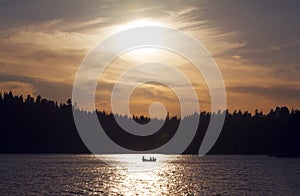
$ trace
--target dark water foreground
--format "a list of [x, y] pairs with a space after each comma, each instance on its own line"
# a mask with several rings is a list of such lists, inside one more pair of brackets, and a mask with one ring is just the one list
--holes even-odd
[[178, 156], [170, 155], [153, 155], [158, 158], [157, 162], [143, 163], [141, 160], [142, 155], [107, 155], [98, 157], [106, 163], [100, 161], [92, 155], [39, 155], [35, 154], [15, 155], [10, 155], [2, 154], [0, 157], [0, 195], [47, 194], [55, 195], [60, 194], [68, 195], [77, 194], [91, 195], [89, 194], [106, 195], [122, 194], [125, 195], [173, 195], [184, 194], [201, 195], [205, 194], [238, 195], [244, 194], [265, 195], [275, 194], [288, 195], [300, 195], [300, 159], [290, 158], [279, 158], [264, 156], [248, 156], [211, 155], [203, 157], [183, 155]]

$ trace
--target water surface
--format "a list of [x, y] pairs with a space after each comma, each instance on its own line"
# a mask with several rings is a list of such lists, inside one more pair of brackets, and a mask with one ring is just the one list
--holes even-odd
[[142, 155], [107, 155], [99, 157], [103, 162], [91, 155], [0, 155], [0, 195], [41, 194], [50, 194], [54, 195], [61, 194], [70, 195], [74, 194], [93, 195], [112, 195], [116, 194], [131, 195], [189, 195], [217, 194], [224, 195], [242, 195], [240, 194], [263, 195], [277, 194], [286, 195], [300, 195], [300, 159], [288, 158], [277, 158], [265, 156], [231, 156], [211, 155], [203, 157], [183, 155], [178, 156], [170, 155], [155, 155], [158, 162], [148, 163], [141, 162]]

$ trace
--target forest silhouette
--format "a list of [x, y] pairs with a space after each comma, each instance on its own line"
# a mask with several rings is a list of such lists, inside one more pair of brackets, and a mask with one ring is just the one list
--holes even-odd
[[[0, 95], [0, 135], [0, 153], [90, 153], [82, 141], [76, 129], [72, 112], [72, 102], [70, 98], [64, 103], [59, 103], [38, 96], [35, 98], [29, 95], [25, 98], [21, 95], [16, 96], [10, 91]], [[300, 111], [292, 109], [291, 111], [286, 107], [277, 107], [266, 114], [256, 110], [254, 114], [247, 112], [235, 111], [231, 114], [226, 109], [226, 117], [222, 131], [216, 143], [210, 151], [209, 154], [268, 154], [274, 156], [287, 156], [300, 157]], [[200, 116], [199, 125], [195, 136], [191, 143], [184, 152], [184, 154], [197, 154], [208, 125], [211, 115], [220, 115], [203, 111], [199, 114], [188, 116], [183, 119], [167, 116], [163, 125], [159, 131], [147, 137], [132, 135], [121, 128], [116, 122], [114, 115], [110, 113], [95, 111], [102, 126], [108, 136], [119, 145], [132, 150], [143, 151], [159, 147], [169, 141], [176, 132], [179, 125], [180, 120], [186, 120]], [[133, 119], [137, 122], [142, 124], [147, 123], [150, 119], [144, 116], [134, 116]], [[92, 115], [92, 112], [78, 111], [84, 115]], [[116, 116], [117, 118], [130, 118], [126, 116]]]

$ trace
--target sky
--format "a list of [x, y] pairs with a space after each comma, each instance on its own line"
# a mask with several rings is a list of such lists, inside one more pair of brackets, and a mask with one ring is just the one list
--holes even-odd
[[[300, 27], [299, 22], [300, 14], [299, 9], [300, 1], [255, 0], [251, 1], [237, 0], [183, 1], [176, 0], [168, 1], [148, 0], [136, 1], [92, 0], [88, 1], [80, 0], [46, 0], [42, 1], [34, 0], [0, 0], [0, 88], [1, 92], [12, 90], [14, 94], [29, 94], [63, 102], [72, 96], [72, 88], [75, 76], [80, 64], [89, 51], [98, 43], [111, 35], [127, 28], [143, 25], [159, 25], [178, 29], [195, 38], [205, 46], [216, 62], [223, 76], [227, 97], [227, 106], [230, 111], [237, 110], [247, 110], [252, 112], [256, 109], [266, 112], [275, 107], [285, 105], [291, 108], [300, 108]], [[158, 50], [131, 51], [114, 60], [99, 80], [96, 95], [96, 107], [102, 110], [110, 110], [110, 94], [116, 80], [121, 73], [132, 65], [155, 59], [171, 64], [180, 69], [194, 84], [198, 83], [195, 87], [201, 110], [210, 110], [210, 95], [204, 80], [199, 73], [195, 74], [194, 66], [184, 58], [167, 51], [163, 51]], [[178, 101], [175, 93], [164, 85], [156, 83], [148, 83], [138, 87], [132, 94], [130, 102], [131, 112], [137, 114], [147, 114], [149, 105], [154, 101], [159, 101], [165, 104], [168, 111], [175, 115], [179, 112]], [[133, 77], [141, 77], [154, 71], [161, 74], [167, 71], [152, 67], [131, 75]], [[177, 79], [171, 78], [175, 84]]]

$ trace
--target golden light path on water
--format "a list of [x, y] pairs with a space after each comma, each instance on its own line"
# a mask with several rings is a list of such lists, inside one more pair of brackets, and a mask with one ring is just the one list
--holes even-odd
[[[135, 194], [146, 195], [148, 194], [153, 195], [162, 195], [169, 192], [168, 187], [170, 178], [166, 178], [166, 174], [170, 169], [170, 163], [176, 160], [177, 156], [172, 155], [146, 154], [147, 155], [137, 154], [120, 154], [118, 155], [95, 155], [98, 159], [102, 160], [110, 166], [116, 168], [115, 173], [114, 179], [110, 179], [110, 183], [115, 183], [117, 186], [108, 185], [109, 189], [108, 192], [113, 193], [118, 193], [126, 195], [137, 195]], [[155, 162], [143, 162], [142, 159], [143, 155], [145, 158], [154, 157], [157, 159]]]

